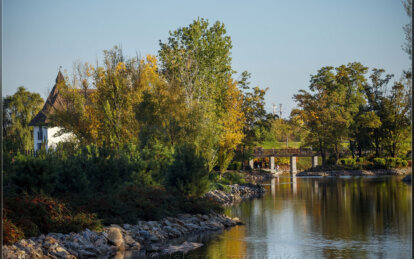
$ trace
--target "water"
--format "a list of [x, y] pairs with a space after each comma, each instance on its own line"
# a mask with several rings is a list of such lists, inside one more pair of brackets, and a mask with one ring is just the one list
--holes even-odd
[[183, 256], [189, 258], [411, 258], [411, 186], [401, 181], [401, 177], [392, 176], [376, 177], [312, 177], [304, 178], [296, 177], [292, 178], [287, 176], [274, 179], [265, 186], [269, 190], [263, 198], [245, 201], [240, 204], [227, 209], [226, 214], [233, 217], [238, 217], [247, 225], [234, 227], [210, 238], [203, 247], [192, 251]]

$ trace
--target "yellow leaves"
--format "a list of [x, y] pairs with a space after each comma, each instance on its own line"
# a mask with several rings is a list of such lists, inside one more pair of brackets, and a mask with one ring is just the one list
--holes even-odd
[[148, 66], [152, 67], [155, 72], [157, 69], [157, 60], [155, 56], [147, 54], [149, 55], [146, 56], [147, 64]]
[[124, 72], [126, 70], [126, 66], [124, 62], [119, 62], [116, 67], [115, 71], [118, 73]]
[[144, 89], [142, 90], [147, 89], [154, 86], [162, 84], [163, 82], [160, 78], [158, 74], [157, 60], [155, 56], [151, 55], [147, 55], [146, 60], [146, 62], [143, 60], [140, 61], [141, 69], [141, 87]]
[[222, 148], [228, 149], [232, 151], [240, 144], [244, 136], [242, 129], [244, 125], [245, 119], [244, 114], [242, 110], [242, 100], [240, 91], [237, 89], [236, 82], [229, 82], [228, 87], [226, 93], [227, 101], [225, 105], [226, 109], [226, 114], [222, 120], [223, 126], [223, 133], [220, 139], [219, 145]]
[[85, 73], [87, 77], [91, 77], [95, 70], [93, 66], [88, 64], [87, 61], [84, 66], [85, 66]]

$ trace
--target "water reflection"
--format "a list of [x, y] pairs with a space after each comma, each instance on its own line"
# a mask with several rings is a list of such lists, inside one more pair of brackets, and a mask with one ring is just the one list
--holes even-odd
[[197, 255], [207, 255], [211, 258], [242, 258], [247, 255], [257, 258], [264, 256], [268, 258], [310, 258], [411, 258], [411, 186], [402, 182], [396, 177], [323, 177], [307, 178], [279, 176], [271, 181], [267, 193], [263, 198], [244, 202], [239, 205], [227, 209], [226, 213], [241, 218], [246, 225], [233, 228], [219, 235], [204, 246], [187, 254], [192, 258]]

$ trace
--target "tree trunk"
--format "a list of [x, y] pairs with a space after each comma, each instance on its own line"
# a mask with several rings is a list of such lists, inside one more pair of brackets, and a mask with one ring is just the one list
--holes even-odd
[[352, 158], [355, 158], [355, 143], [357, 143], [350, 140], [349, 142], [350, 144], [350, 148], [352, 156]]
[[326, 156], [325, 151], [323, 147], [323, 143], [321, 139], [319, 139], [319, 149], [321, 154], [322, 160], [322, 165], [325, 165], [326, 161]]
[[338, 144], [335, 144], [334, 147], [335, 155], [336, 159], [335, 164], [339, 159], [339, 153]]

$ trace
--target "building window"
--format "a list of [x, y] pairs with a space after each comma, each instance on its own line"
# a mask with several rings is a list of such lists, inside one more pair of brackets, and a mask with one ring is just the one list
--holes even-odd
[[43, 140], [43, 131], [42, 127], [39, 127], [38, 136], [38, 140]]
[[41, 148], [42, 143], [38, 143], [37, 146], [37, 150], [40, 150]]

